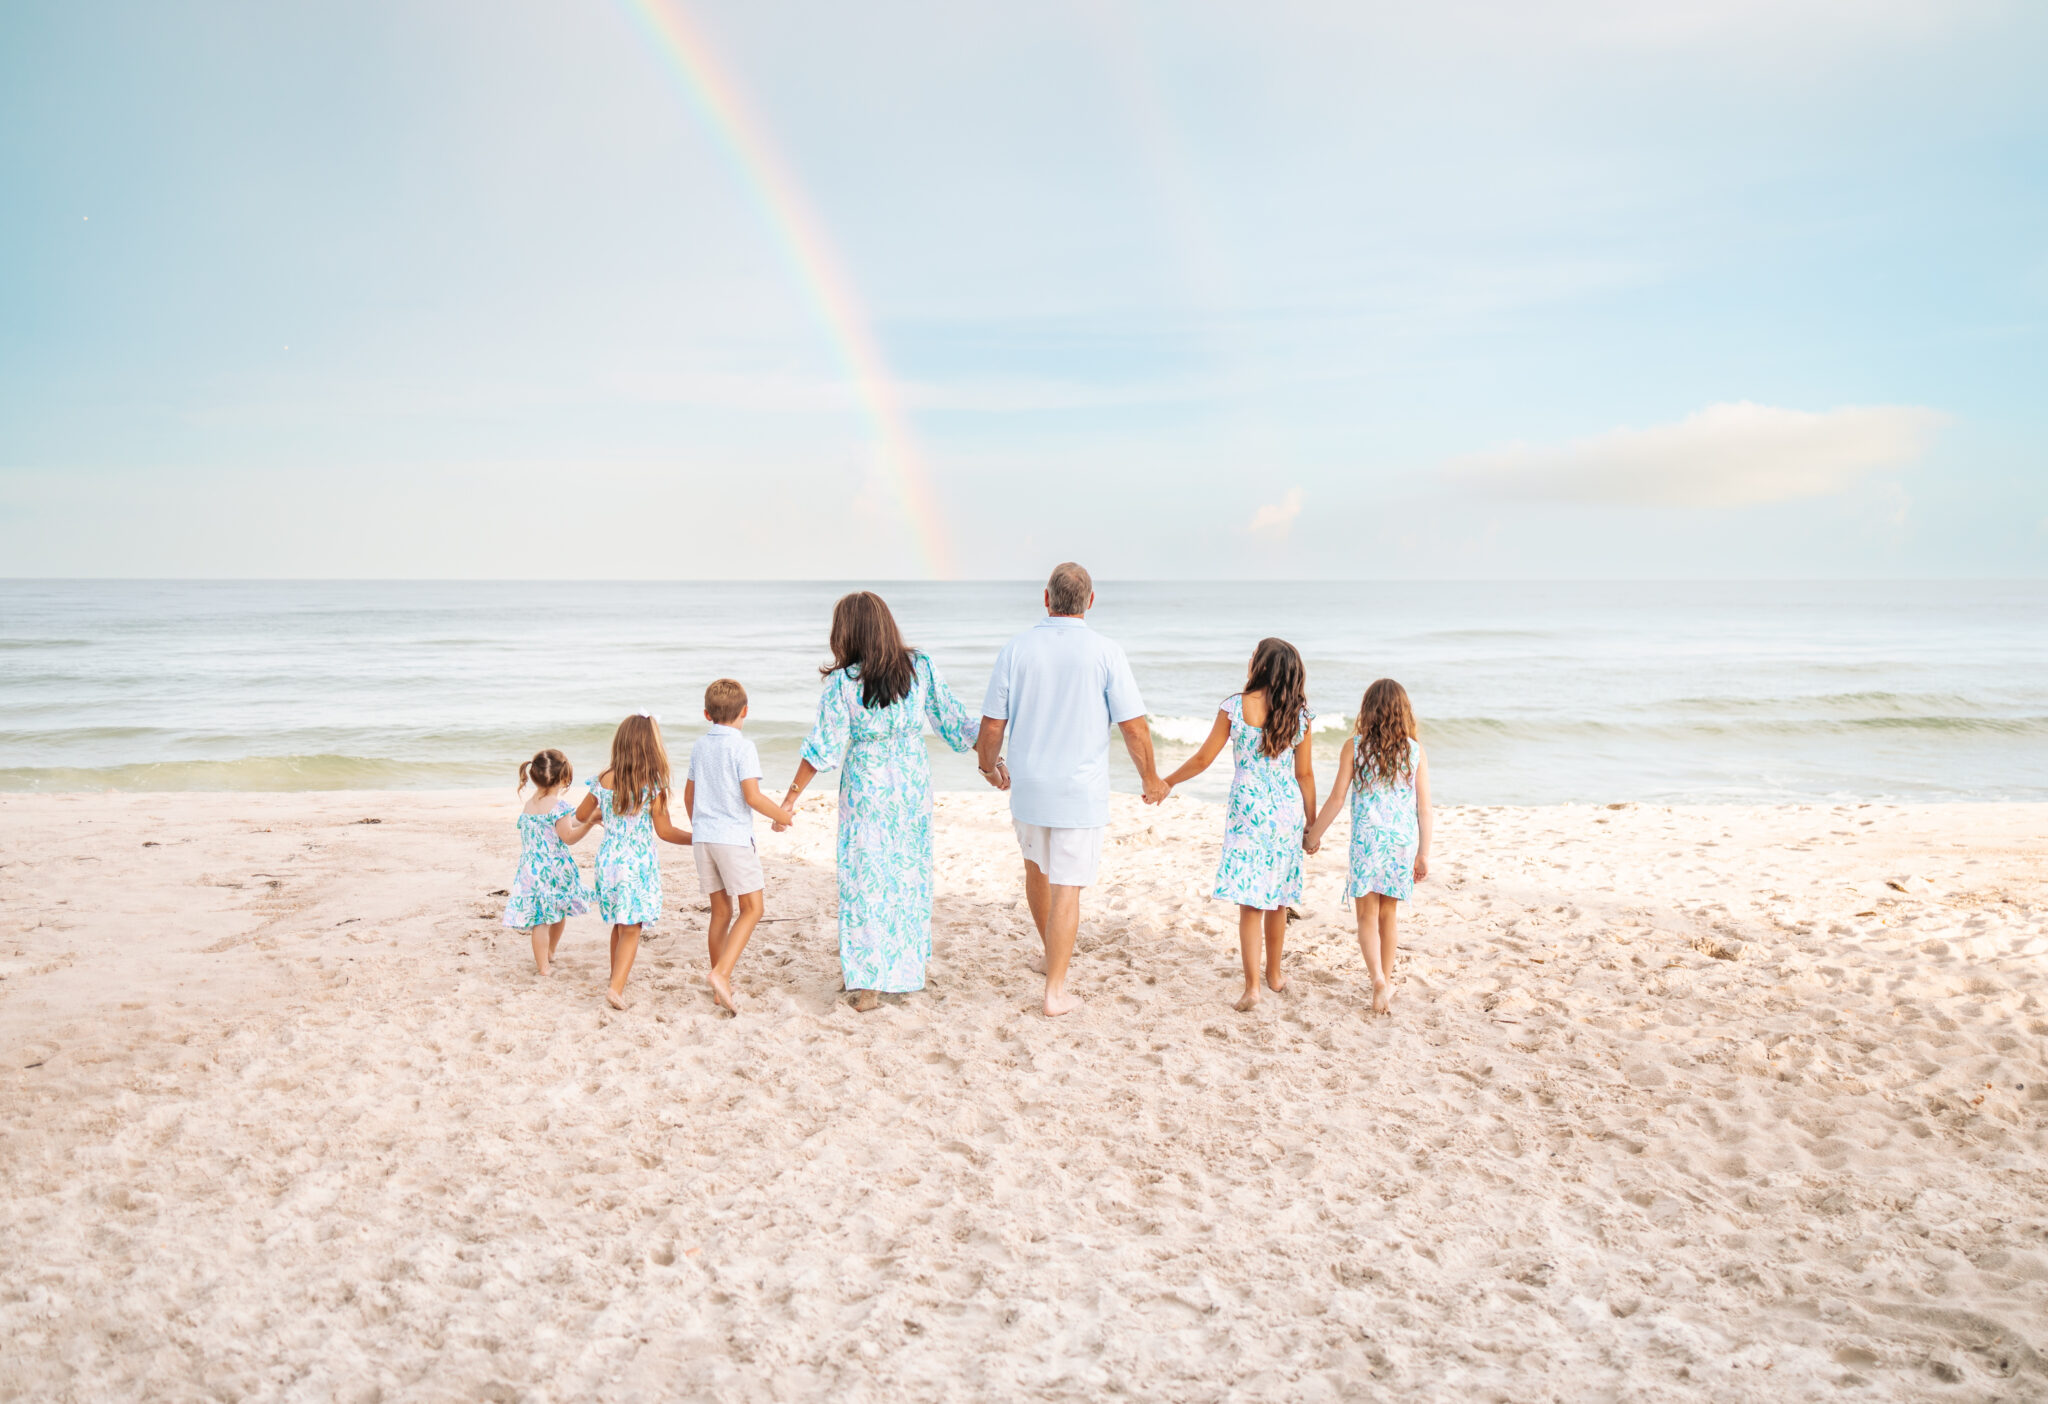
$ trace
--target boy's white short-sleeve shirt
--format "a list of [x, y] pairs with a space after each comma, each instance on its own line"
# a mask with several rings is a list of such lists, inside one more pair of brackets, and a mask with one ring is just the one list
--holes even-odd
[[1075, 617], [1047, 617], [1009, 640], [997, 658], [982, 708], [982, 716], [1007, 721], [1007, 763], [1011, 778], [1011, 809], [1015, 822], [1052, 828], [1092, 828], [1108, 823], [1110, 726], [1144, 716], [1144, 705], [1123, 649]]
[[691, 816], [693, 840], [699, 844], [752, 844], [754, 811], [746, 802], [741, 782], [763, 777], [757, 749], [736, 727], [714, 724], [692, 747], [687, 778], [694, 786], [694, 804]]

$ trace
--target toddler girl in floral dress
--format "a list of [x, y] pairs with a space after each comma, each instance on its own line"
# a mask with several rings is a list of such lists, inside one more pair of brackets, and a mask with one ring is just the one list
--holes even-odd
[[690, 833], [671, 824], [667, 807], [672, 775], [655, 716], [641, 712], [622, 720], [613, 737], [610, 766], [591, 782], [575, 816], [580, 824], [601, 823], [605, 831], [596, 858], [596, 898], [601, 917], [611, 923], [609, 1002], [613, 1008], [625, 1010], [624, 987], [637, 953], [642, 927], [659, 921], [662, 904], [661, 876], [655, 838], [686, 846], [693, 841]]
[[1306, 850], [1313, 854], [1349, 791], [1352, 802], [1348, 893], [1354, 900], [1359, 942], [1373, 983], [1373, 1012], [1382, 1014], [1390, 1011], [1397, 938], [1397, 905], [1411, 898], [1415, 882], [1426, 878], [1432, 827], [1426, 755], [1417, 738], [1417, 728], [1406, 691], [1392, 679], [1379, 679], [1366, 690], [1340, 779], [1305, 838]]
[[512, 884], [503, 919], [504, 926], [528, 930], [538, 974], [547, 977], [568, 917], [587, 913], [591, 898], [568, 846], [580, 840], [592, 826], [576, 821], [564, 793], [573, 780], [573, 771], [563, 752], [546, 748], [518, 768], [520, 791], [531, 781], [537, 791], [524, 806], [517, 822], [522, 844], [521, 862]]
[[1223, 700], [1211, 732], [1195, 755], [1165, 779], [1170, 788], [1204, 771], [1229, 743], [1235, 760], [1222, 853], [1213, 896], [1238, 904], [1244, 991], [1235, 1008], [1250, 1010], [1260, 1000], [1260, 959], [1262, 942], [1266, 985], [1277, 992], [1287, 987], [1281, 964], [1288, 908], [1302, 897], [1303, 830], [1315, 813], [1316, 795], [1310, 738], [1313, 716], [1306, 706], [1305, 668], [1296, 649], [1282, 639], [1262, 639], [1250, 662], [1244, 691]]

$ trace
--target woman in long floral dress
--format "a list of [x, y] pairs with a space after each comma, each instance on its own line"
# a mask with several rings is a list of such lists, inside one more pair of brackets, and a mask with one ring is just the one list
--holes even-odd
[[927, 656], [906, 645], [889, 609], [880, 596], [864, 591], [844, 596], [835, 605], [831, 633], [832, 664], [827, 669], [817, 717], [783, 806], [791, 809], [816, 773], [841, 765], [837, 860], [840, 946], [844, 984], [862, 1013], [877, 1007], [878, 994], [922, 990], [931, 949], [932, 865], [930, 768], [924, 738], [926, 722], [955, 753], [969, 750], [979, 729]]

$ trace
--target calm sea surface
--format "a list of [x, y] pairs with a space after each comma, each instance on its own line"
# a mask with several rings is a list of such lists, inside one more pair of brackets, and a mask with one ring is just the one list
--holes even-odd
[[[1326, 777], [1365, 683], [1385, 674], [1403, 681], [1417, 706], [1440, 801], [1474, 803], [1855, 799], [2048, 799], [2048, 582], [1781, 584], [1105, 584], [1091, 623], [1126, 646], [1167, 753], [1200, 738], [1260, 636], [1280, 634], [1306, 655]], [[0, 581], [0, 789], [324, 789], [512, 785], [515, 765], [541, 745], [561, 746], [585, 778], [600, 769], [612, 727], [629, 710], [657, 712], [678, 765], [701, 728], [702, 687], [721, 674], [744, 682], [771, 789], [785, 781], [812, 716], [835, 585]], [[881, 588], [914, 643], [928, 650], [973, 713], [1000, 643], [1038, 617], [1039, 584], [894, 584]], [[971, 764], [932, 743], [941, 786], [979, 786]], [[1193, 789], [1213, 797], [1228, 787], [1227, 757]], [[1119, 784], [1136, 787], [1118, 747]]]

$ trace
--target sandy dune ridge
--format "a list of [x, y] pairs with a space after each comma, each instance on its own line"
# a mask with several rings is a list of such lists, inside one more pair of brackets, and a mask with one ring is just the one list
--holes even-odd
[[1149, 811], [1119, 796], [1102, 886], [1089, 893], [1074, 984], [1090, 1005], [1060, 1022], [1038, 1016], [1013, 843], [998, 796], [942, 795], [932, 988], [859, 1017], [838, 998], [829, 801], [785, 837], [765, 834], [770, 914], [740, 968], [741, 1019], [710, 1004], [694, 875], [680, 849], [664, 857], [672, 918], [644, 949], [624, 1015], [604, 1008], [602, 927], [574, 921], [552, 980], [533, 976], [523, 934], [496, 926], [517, 843], [505, 794], [0, 796], [0, 1398], [185, 1399], [1542, 1399], [2048, 1399], [2048, 988], [2048, 806], [1440, 809], [1434, 874], [1409, 910], [1394, 1018], [1374, 1021], [1341, 887], [1342, 825], [1311, 868], [1308, 917], [1291, 936], [1294, 989], [1238, 1015], [1233, 910], [1207, 900], [1221, 813], [1191, 800]]

